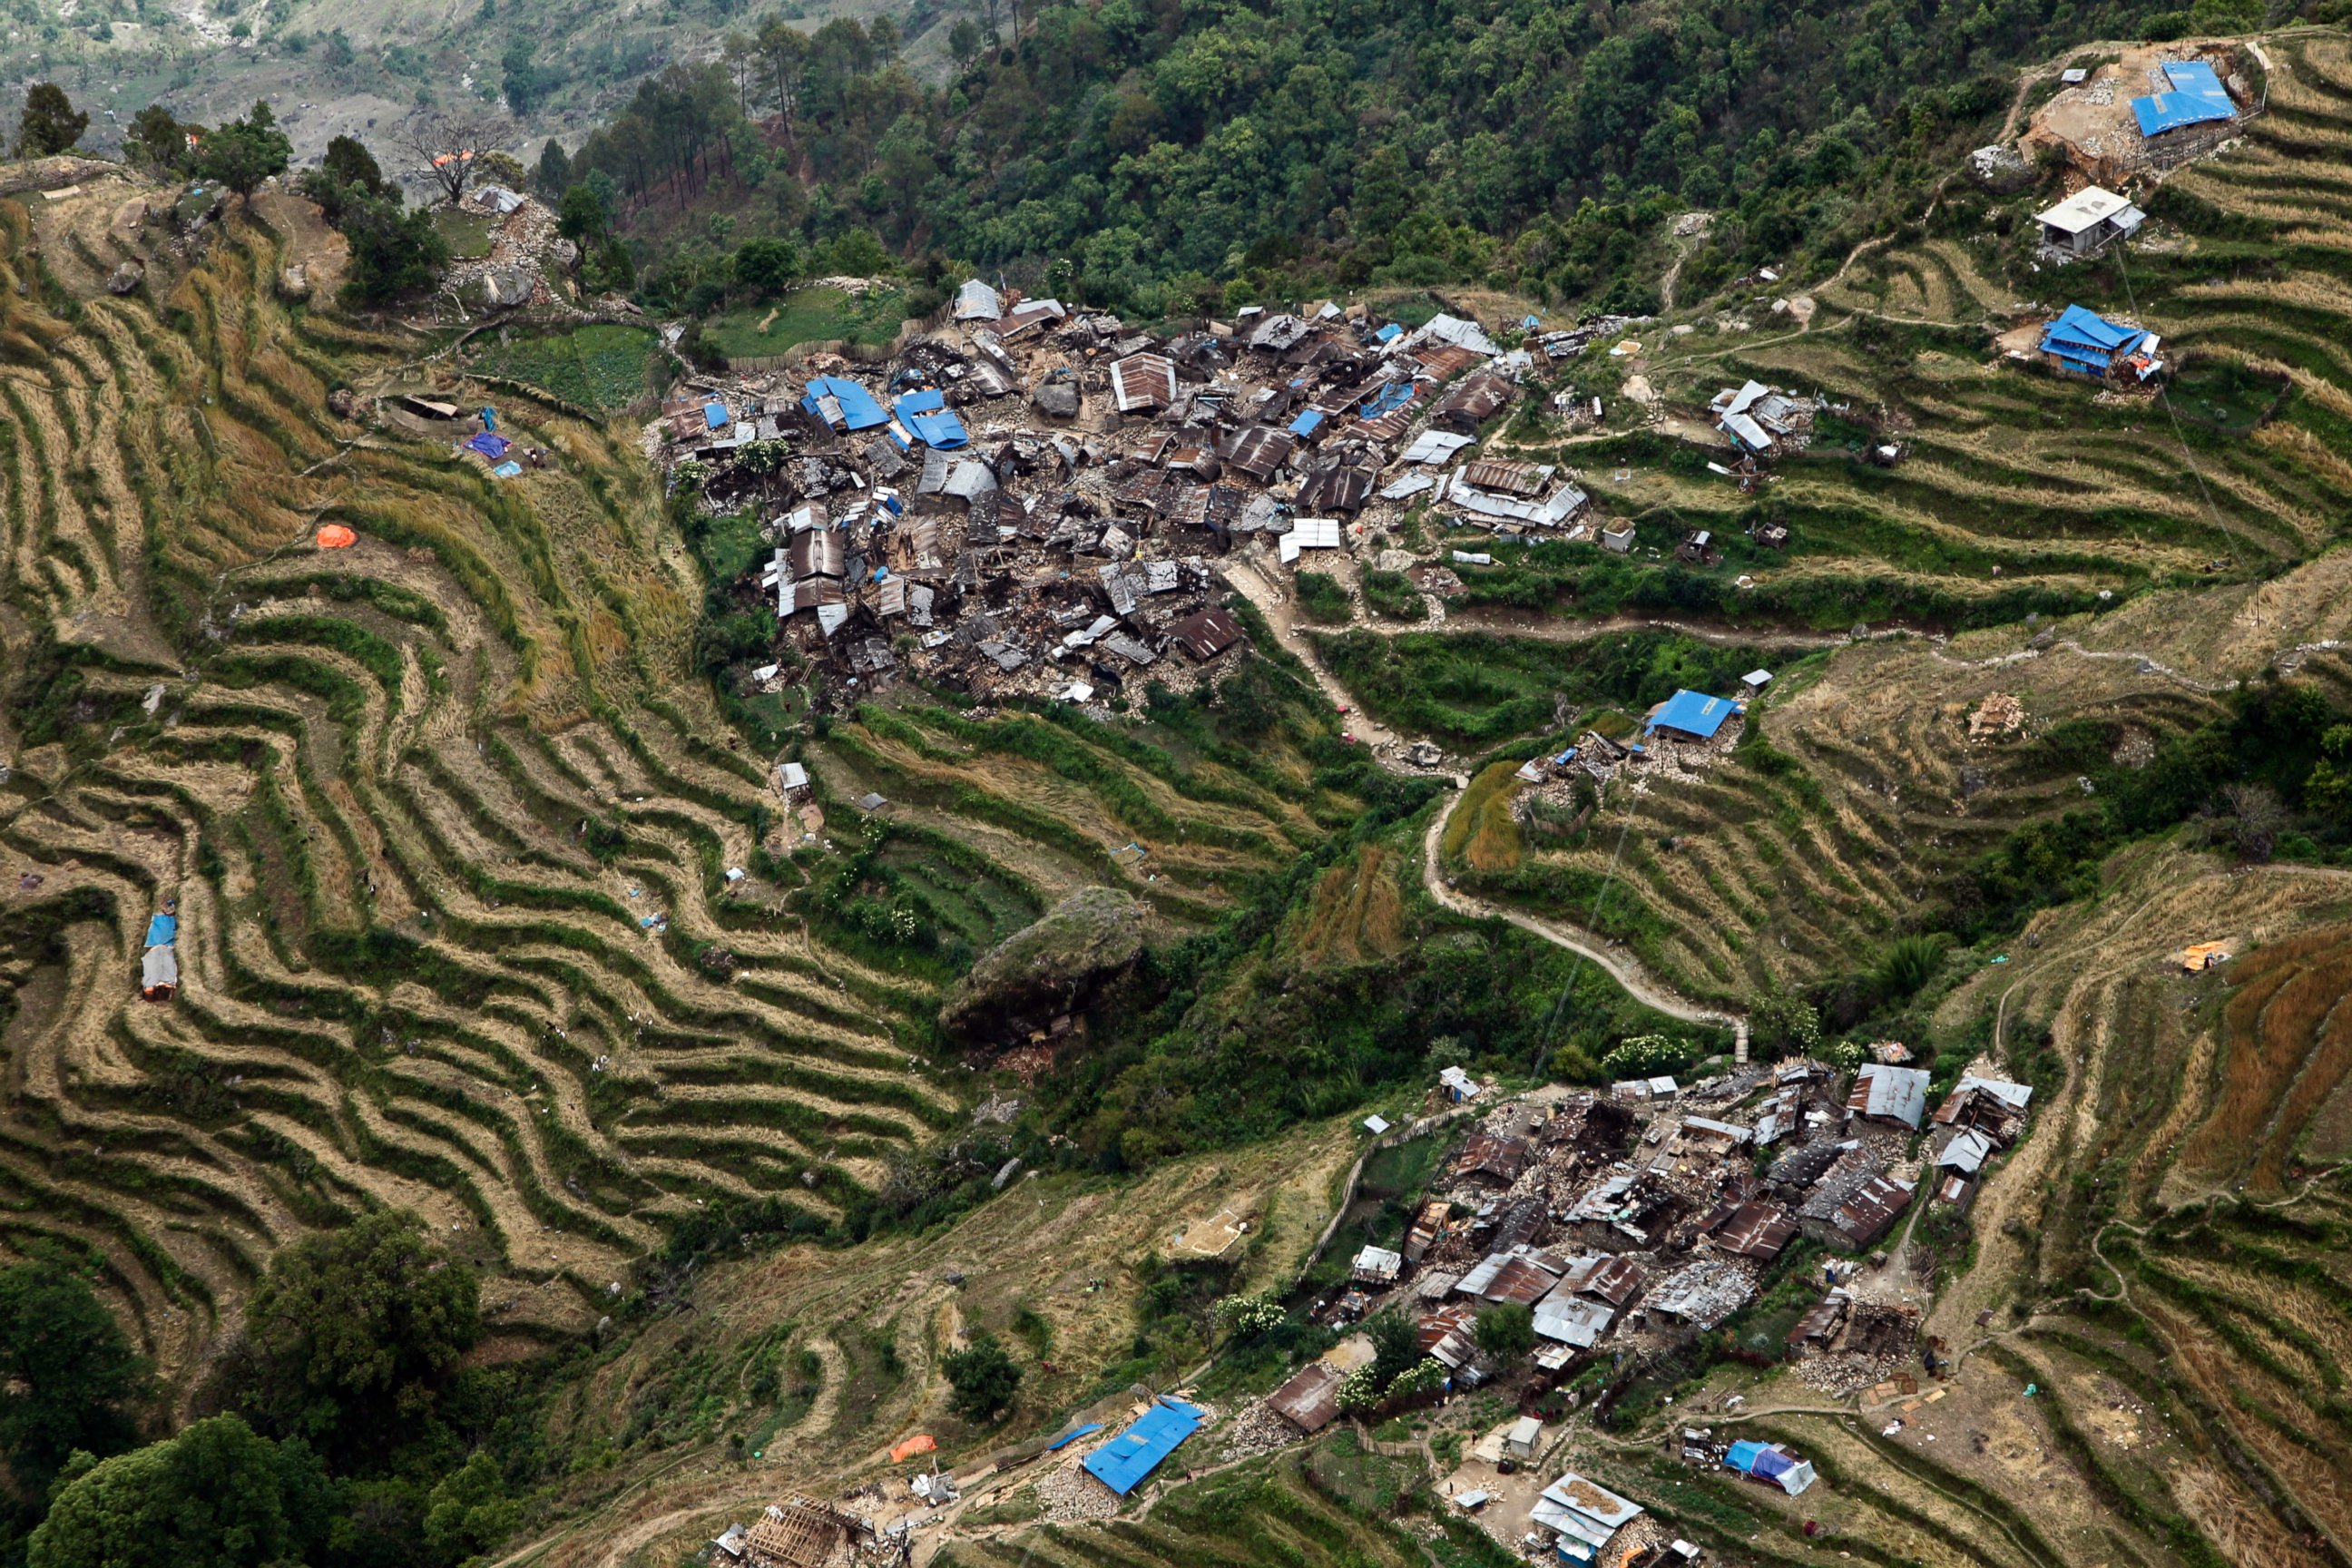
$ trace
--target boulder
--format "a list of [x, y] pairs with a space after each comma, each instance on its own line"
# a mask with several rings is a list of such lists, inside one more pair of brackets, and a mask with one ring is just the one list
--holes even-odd
[[1032, 401], [1038, 412], [1049, 417], [1065, 419], [1075, 418], [1080, 411], [1081, 399], [1078, 388], [1069, 381], [1045, 383], [1033, 392]]
[[1045, 1026], [1051, 1018], [1080, 1005], [1102, 984], [1126, 971], [1144, 950], [1144, 910], [1138, 900], [1114, 888], [1087, 888], [1061, 901], [1037, 921], [983, 954], [949, 993], [939, 1016], [941, 1028], [953, 1037], [974, 1040], [1016, 1037]]

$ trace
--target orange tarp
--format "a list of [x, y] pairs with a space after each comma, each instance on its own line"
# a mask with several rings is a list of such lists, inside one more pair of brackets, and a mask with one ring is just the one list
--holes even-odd
[[890, 1450], [891, 1462], [900, 1462], [918, 1455], [935, 1451], [937, 1446], [934, 1438], [929, 1435], [918, 1435], [900, 1442]]
[[352, 529], [341, 524], [331, 524], [319, 530], [315, 537], [318, 547], [321, 549], [337, 549], [349, 547], [356, 543], [357, 536]]
[[2191, 945], [2183, 952], [2180, 962], [2185, 971], [2200, 972], [2229, 958], [2231, 954], [2228, 944], [2222, 941]]

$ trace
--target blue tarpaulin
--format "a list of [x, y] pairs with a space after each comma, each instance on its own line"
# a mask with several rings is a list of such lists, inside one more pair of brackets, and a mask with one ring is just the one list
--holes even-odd
[[1104, 1429], [1102, 1423], [1092, 1423], [1079, 1426], [1054, 1440], [1048, 1447], [1046, 1451], [1051, 1452], [1058, 1451], [1082, 1437]]
[[868, 390], [856, 382], [838, 377], [814, 377], [807, 384], [802, 404], [804, 410], [822, 418], [827, 417], [821, 400], [830, 397], [837, 406], [845, 429], [854, 431], [887, 425], [889, 416]]
[[145, 945], [151, 947], [175, 943], [177, 917], [164, 913], [156, 913], [152, 918], [147, 932]]
[[1649, 721], [1647, 730], [1669, 729], [1705, 739], [1712, 738], [1736, 710], [1732, 700], [1709, 696], [1685, 689], [1675, 692]]
[[480, 411], [480, 416], [487, 430], [495, 430], [497, 426], [497, 416], [494, 406], [485, 405]]
[[714, 401], [704, 405], [703, 411], [705, 417], [707, 429], [715, 431], [726, 428], [731, 422], [728, 410], [723, 403]]
[[1287, 428], [1290, 434], [1304, 438], [1312, 436], [1324, 421], [1324, 416], [1319, 410], [1308, 409], [1293, 421]]
[[1732, 1444], [1724, 1460], [1726, 1467], [1744, 1474], [1751, 1472], [1755, 1467], [1757, 1456], [1767, 1450], [1767, 1444], [1751, 1440], [1743, 1440]]
[[894, 405], [898, 418], [917, 438], [934, 449], [950, 450], [968, 446], [969, 437], [958, 416], [945, 406], [942, 394], [935, 390], [908, 393], [898, 397]]
[[1203, 1418], [1202, 1411], [1185, 1402], [1165, 1397], [1126, 1430], [1082, 1460], [1083, 1468], [1122, 1498], [1144, 1479], [1200, 1426]]
[[2200, 60], [2166, 65], [2162, 68], [2171, 90], [2133, 100], [2130, 104], [2143, 135], [2150, 137], [2186, 126], [2231, 119], [2236, 114], [2233, 103], [2211, 67]]
[[493, 460], [503, 458], [511, 443], [506, 437], [485, 431], [473, 436], [465, 443], [466, 447]]
[[2106, 320], [2080, 306], [2071, 304], [2045, 330], [2040, 346], [2042, 353], [2057, 357], [2070, 367], [2103, 374], [2118, 355], [2131, 352], [2146, 338], [2145, 332]]
[[1399, 324], [1391, 322], [1379, 329], [1374, 334], [1375, 339], [1382, 343], [1390, 342], [1403, 335], [1404, 329]]
[[1413, 394], [1413, 384], [1407, 379], [1387, 383], [1364, 402], [1360, 410], [1360, 417], [1366, 420], [1375, 419], [1410, 402]]

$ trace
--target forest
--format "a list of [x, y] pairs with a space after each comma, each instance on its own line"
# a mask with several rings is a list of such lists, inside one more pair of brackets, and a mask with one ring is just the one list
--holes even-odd
[[728, 286], [730, 246], [758, 235], [825, 247], [871, 236], [934, 281], [951, 267], [1153, 317], [1217, 309], [1257, 295], [1386, 284], [1490, 283], [1549, 302], [1640, 310], [1654, 300], [1633, 264], [1661, 245], [1664, 219], [1694, 207], [1717, 216], [1682, 273], [1687, 299], [1766, 261], [1789, 268], [1917, 217], [1932, 189], [2012, 108], [2014, 66], [2049, 55], [2055, 40], [2234, 30], [2282, 21], [2258, 0], [2200, 0], [2188, 11], [2139, 0], [1699, 0], [1663, 8], [1509, 0], [1438, 0], [1391, 7], [1333, 7], [1308, 1], [1103, 0], [1014, 11], [1010, 37], [960, 25], [953, 80], [927, 87], [901, 62], [896, 25], [836, 19], [809, 34], [774, 16], [731, 37], [720, 62], [668, 68], [570, 156], [551, 143], [539, 172], [550, 193], [580, 180], [607, 191], [658, 305], [706, 310]]

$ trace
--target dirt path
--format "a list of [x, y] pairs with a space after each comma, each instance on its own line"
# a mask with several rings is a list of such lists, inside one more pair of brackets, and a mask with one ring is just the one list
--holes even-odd
[[[1594, 963], [1640, 1002], [1679, 1020], [1738, 1027], [1743, 1021], [1736, 1015], [1689, 1001], [1651, 977], [1630, 954], [1616, 950], [1599, 937], [1556, 921], [1494, 905], [1456, 890], [1448, 883], [1440, 863], [1439, 847], [1444, 825], [1460, 798], [1465, 781], [1458, 779], [1453, 799], [1434, 816], [1423, 841], [1423, 879], [1433, 899], [1451, 911], [1477, 919], [1499, 919]], [[1393, 772], [1406, 772], [1397, 756], [1400, 737], [1370, 718], [1324, 664], [1297, 626], [1295, 600], [1250, 559], [1228, 558], [1223, 567], [1226, 581], [1264, 616], [1278, 641], [1307, 668], [1326, 697], [1350, 714], [1349, 731]], [[1557, 626], [1553, 641], [1582, 641], [1615, 630], [1665, 624], [1627, 620]], [[1450, 632], [1489, 630], [1500, 635], [1531, 635], [1517, 629], [1451, 618], [1442, 624]], [[1732, 641], [1730, 633], [1693, 627], [1691, 635]], [[1818, 646], [1831, 646], [1845, 638], [1825, 634]]]

